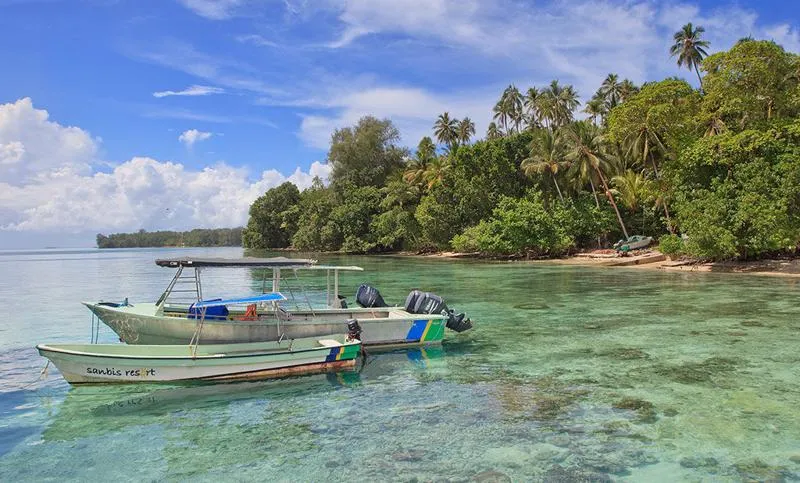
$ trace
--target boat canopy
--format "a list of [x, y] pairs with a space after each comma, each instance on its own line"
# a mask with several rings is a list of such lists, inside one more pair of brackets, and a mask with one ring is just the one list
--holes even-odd
[[254, 296], [230, 299], [224, 299], [203, 301], [197, 302], [193, 304], [195, 308], [205, 308], [223, 306], [238, 304], [247, 304], [263, 302], [274, 302], [287, 300], [285, 296], [278, 292], [272, 292]]
[[[326, 272], [326, 300], [328, 308], [338, 306], [339, 302], [339, 273], [345, 271], [363, 271], [362, 267], [350, 266], [317, 265], [316, 260], [283, 257], [265, 258], [254, 258], [250, 257], [236, 258], [203, 258], [187, 257], [170, 259], [157, 259], [156, 264], [161, 267], [176, 268], [176, 273], [168, 286], [156, 303], [160, 306], [168, 302], [189, 305], [195, 303], [202, 303], [203, 297], [200, 276], [201, 269], [208, 267], [227, 267], [264, 268], [272, 270], [271, 291], [267, 292], [268, 276], [265, 272], [262, 282], [262, 292], [267, 293], [276, 293], [280, 295], [282, 275], [282, 270], [292, 271], [302, 293], [306, 292], [297, 276], [297, 270], [314, 270]], [[287, 299], [264, 299], [268, 301], [279, 301]], [[185, 268], [190, 269], [191, 274], [184, 273]], [[305, 298], [312, 310], [311, 304], [306, 294]], [[291, 299], [296, 298], [289, 288]], [[242, 301], [230, 303], [246, 303]], [[331, 277], [333, 283], [331, 287]]]
[[249, 267], [272, 268], [311, 268], [317, 261], [309, 259], [296, 259], [284, 257], [264, 258], [255, 258], [251, 257], [239, 258], [203, 258], [187, 257], [185, 258], [163, 259], [157, 259], [155, 262], [158, 266], [171, 268], [182, 267], [191, 267], [195, 268], [204, 267]]

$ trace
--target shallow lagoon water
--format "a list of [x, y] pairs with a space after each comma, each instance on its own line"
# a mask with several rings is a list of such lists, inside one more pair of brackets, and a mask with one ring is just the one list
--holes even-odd
[[[44, 380], [37, 380], [45, 362], [32, 347], [43, 341], [89, 341], [91, 316], [78, 302], [91, 299], [149, 301], [157, 297], [173, 273], [152, 263], [154, 258], [179, 255], [240, 256], [241, 249], [164, 249], [148, 250], [0, 252], [0, 295], [6, 314], [0, 324], [0, 480], [218, 480], [222, 479], [316, 481], [332, 478], [357, 480], [550, 481], [596, 480], [669, 481], [799, 480], [800, 472], [800, 280], [725, 274], [678, 273], [518, 263], [495, 263], [395, 257], [319, 256], [324, 262], [363, 265], [365, 274], [343, 274], [342, 291], [352, 300], [356, 286], [365, 280], [379, 287], [387, 301], [400, 303], [411, 288], [421, 287], [445, 296], [452, 307], [469, 312], [476, 329], [458, 336], [450, 332], [442, 347], [369, 355], [358, 371], [238, 384], [69, 387], [52, 367]], [[246, 268], [205, 272], [205, 295], [236, 295], [259, 289], [260, 275]], [[100, 340], [114, 341], [113, 332], [103, 327]]]

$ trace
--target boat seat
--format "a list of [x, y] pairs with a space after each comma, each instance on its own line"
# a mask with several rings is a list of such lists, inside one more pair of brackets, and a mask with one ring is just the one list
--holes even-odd
[[317, 341], [323, 346], [328, 347], [339, 347], [343, 344], [335, 340], [329, 339], [321, 339]]

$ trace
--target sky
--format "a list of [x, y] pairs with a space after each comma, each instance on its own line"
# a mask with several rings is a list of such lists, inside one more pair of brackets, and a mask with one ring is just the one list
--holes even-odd
[[288, 180], [305, 189], [316, 175], [326, 180], [330, 170], [325, 160], [332, 130], [354, 124], [364, 114], [391, 119], [400, 130], [403, 144], [413, 148], [422, 136], [431, 135], [436, 115], [446, 111], [458, 119], [469, 115], [481, 136], [491, 119], [491, 109], [505, 86], [513, 83], [522, 90], [555, 80], [573, 85], [585, 101], [610, 71], [638, 83], [678, 75], [697, 85], [693, 72], [678, 68], [668, 54], [672, 34], [688, 21], [704, 26], [713, 51], [724, 50], [745, 35], [774, 40], [790, 51], [800, 52], [800, 4], [794, 0], [729, 1], [569, 0], [0, 0], [0, 104], [0, 249], [93, 246], [95, 233], [245, 225], [249, 204], [264, 191]]

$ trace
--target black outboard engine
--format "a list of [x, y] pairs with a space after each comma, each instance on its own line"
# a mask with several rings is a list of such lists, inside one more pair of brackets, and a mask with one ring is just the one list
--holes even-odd
[[348, 341], [357, 340], [361, 340], [362, 330], [356, 319], [349, 319], [347, 322], [348, 332], [346, 337]]
[[361, 284], [358, 289], [356, 295], [356, 301], [360, 306], [365, 308], [384, 307], [388, 306], [377, 289], [371, 286], [365, 284]]
[[448, 308], [442, 298], [434, 294], [413, 290], [408, 296], [405, 303], [405, 310], [410, 313], [417, 314], [441, 314], [448, 317], [446, 327], [457, 332], [462, 332], [472, 328], [472, 324], [470, 319], [466, 317], [464, 313], [457, 314], [452, 310]]

